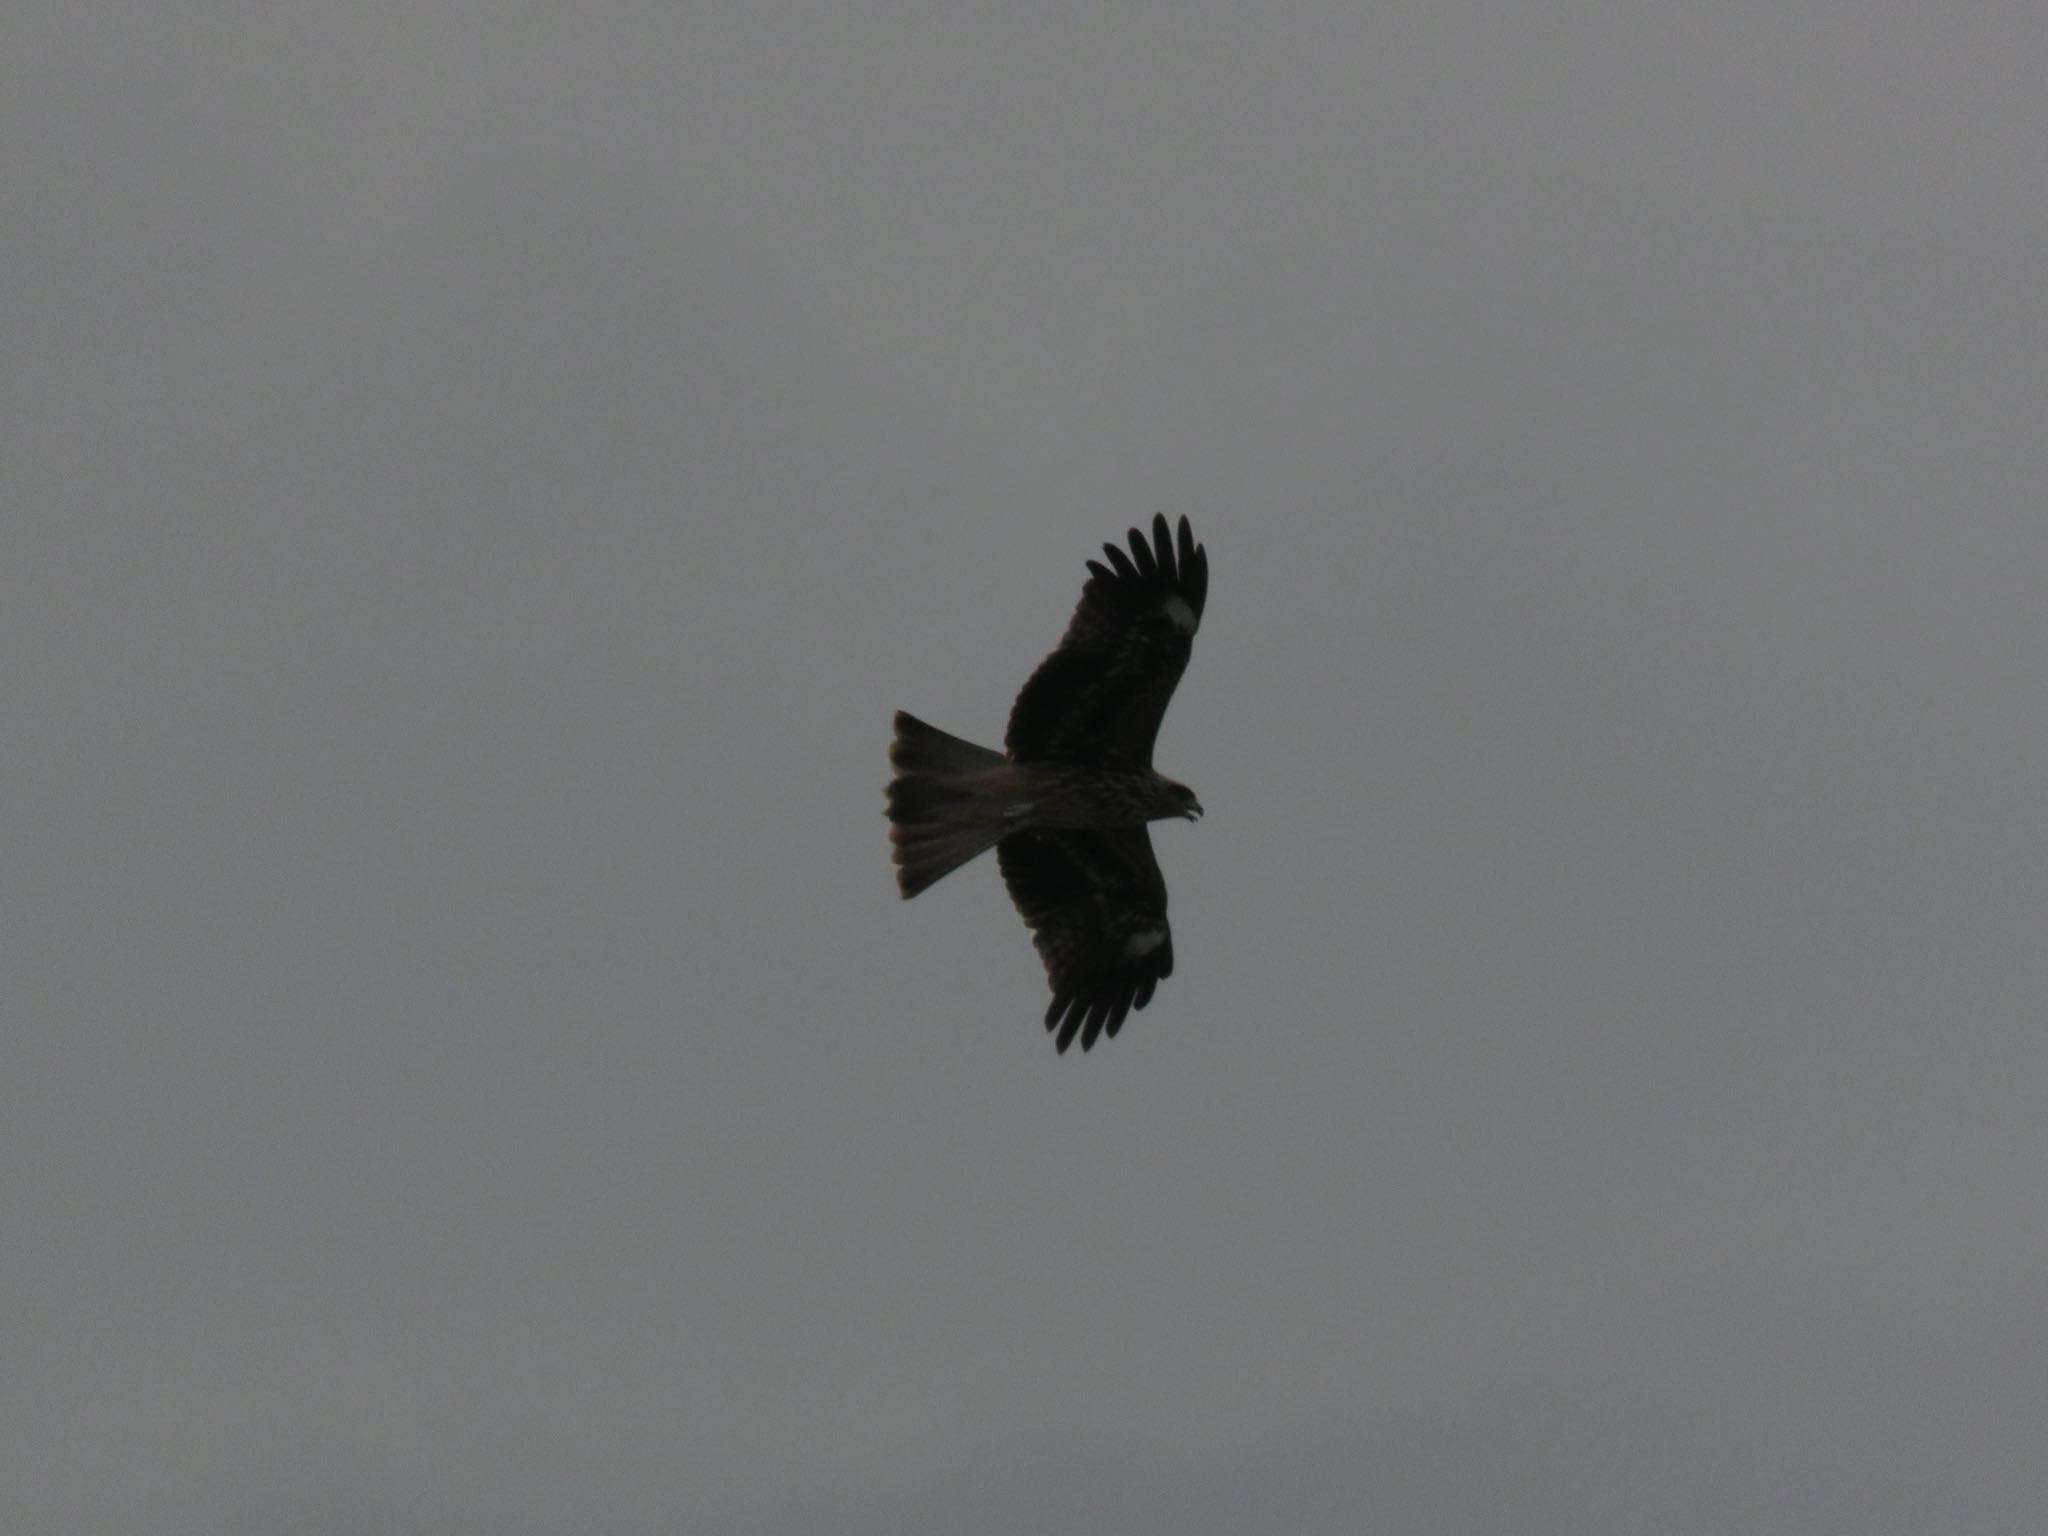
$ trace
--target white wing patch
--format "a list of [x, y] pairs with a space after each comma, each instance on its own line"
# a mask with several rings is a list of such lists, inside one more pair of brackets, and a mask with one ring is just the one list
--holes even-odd
[[1177, 595], [1167, 597], [1162, 606], [1162, 612], [1178, 631], [1184, 634], [1194, 634], [1198, 622], [1196, 614], [1185, 600]]
[[1127, 957], [1133, 959], [1141, 958], [1159, 948], [1167, 940], [1167, 931], [1163, 929], [1137, 932], [1126, 940], [1123, 951]]

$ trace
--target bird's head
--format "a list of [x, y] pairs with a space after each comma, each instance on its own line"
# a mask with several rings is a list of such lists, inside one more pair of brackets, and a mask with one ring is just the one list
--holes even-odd
[[1203, 816], [1203, 808], [1192, 790], [1183, 784], [1168, 780], [1161, 780], [1161, 816], [1167, 818], [1178, 818], [1195, 821]]

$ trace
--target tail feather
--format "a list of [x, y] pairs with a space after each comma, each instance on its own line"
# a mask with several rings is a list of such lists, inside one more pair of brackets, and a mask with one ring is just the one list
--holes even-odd
[[998, 829], [961, 828], [914, 842], [903, 840], [899, 834], [892, 833], [899, 888], [904, 899], [916, 896], [943, 877], [987, 850], [1000, 839], [1001, 833]]
[[991, 815], [991, 801], [971, 779], [1008, 764], [1005, 755], [952, 736], [899, 710], [889, 757], [898, 774], [887, 790], [892, 846], [902, 896], [910, 898], [996, 843], [1003, 834], [999, 804]]
[[1001, 752], [979, 746], [940, 730], [903, 711], [897, 711], [894, 717], [895, 736], [890, 749], [890, 763], [904, 774], [950, 776], [966, 774], [1004, 765], [1009, 761]]

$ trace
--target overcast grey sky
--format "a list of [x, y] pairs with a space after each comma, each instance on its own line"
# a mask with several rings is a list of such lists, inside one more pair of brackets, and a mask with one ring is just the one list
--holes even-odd
[[[0, 784], [0, 1521], [9, 1532], [165, 1536], [742, 1532], [2034, 1533], [2048, 1527], [2048, 707], [2048, 14], [2035, 4], [1152, 4], [16, 4], [0, 13]], [[906, 905], [894, 894], [880, 801], [892, 708], [986, 741], [1065, 622], [1096, 544], [1159, 512], [1189, 515], [1212, 556], [1207, 620], [1159, 747], [1210, 814], [1154, 836], [1173, 894], [1178, 971], [1114, 1043], [1059, 1059], [1040, 1030], [1044, 978], [987, 859]]]

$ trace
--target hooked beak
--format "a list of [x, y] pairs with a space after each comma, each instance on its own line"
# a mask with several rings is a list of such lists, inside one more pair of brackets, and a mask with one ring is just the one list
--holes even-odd
[[1183, 818], [1192, 821], [1199, 821], [1205, 812], [1199, 802], [1192, 802], [1182, 812]]

